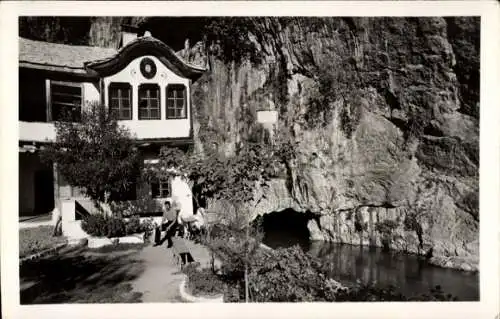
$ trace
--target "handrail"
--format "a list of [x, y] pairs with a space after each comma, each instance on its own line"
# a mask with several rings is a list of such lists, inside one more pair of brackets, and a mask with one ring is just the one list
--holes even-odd
[[78, 221], [79, 218], [76, 218], [76, 215], [80, 216], [80, 220], [81, 219], [83, 219], [85, 217], [90, 215], [90, 213], [76, 200], [74, 200], [75, 204], [75, 219], [77, 219]]

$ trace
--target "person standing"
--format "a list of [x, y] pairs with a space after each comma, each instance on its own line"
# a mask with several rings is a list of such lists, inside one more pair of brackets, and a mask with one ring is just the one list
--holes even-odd
[[53, 218], [56, 222], [53, 231], [53, 235], [54, 237], [63, 235], [62, 234], [62, 215], [60, 211], [56, 206], [52, 212]]
[[177, 197], [173, 197], [171, 209], [171, 213], [168, 218], [172, 218], [172, 222], [169, 225], [166, 230], [166, 239], [168, 239], [168, 243], [167, 248], [173, 247], [172, 237], [176, 235], [177, 231], [180, 231], [184, 236], [185, 226], [182, 217], [182, 206]]
[[[161, 245], [165, 240], [168, 236], [169, 231], [177, 224], [177, 214], [172, 207], [171, 200], [166, 200], [163, 204], [162, 208], [163, 212], [161, 223], [155, 229], [155, 246]], [[161, 239], [161, 232], [165, 230], [166, 231], [165, 238]]]

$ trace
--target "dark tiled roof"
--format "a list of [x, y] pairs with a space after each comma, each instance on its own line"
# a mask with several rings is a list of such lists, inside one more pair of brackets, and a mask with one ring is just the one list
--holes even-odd
[[169, 47], [159, 40], [152, 37], [141, 37], [132, 41], [119, 50], [108, 48], [60, 44], [31, 40], [24, 38], [19, 38], [19, 63], [20, 67], [24, 67], [74, 73], [87, 76], [107, 75], [117, 71], [128, 63], [131, 59], [144, 54], [152, 54], [156, 56], [169, 67], [181, 74], [194, 79], [199, 77], [206, 69], [199, 66], [192, 65], [187, 63], [182, 59]]
[[66, 69], [75, 69], [76, 72], [80, 68], [83, 72], [84, 66], [84, 62], [92, 61], [106, 58], [113, 56], [117, 53], [117, 49], [96, 47], [71, 45], [59, 44], [32, 40], [24, 38], [19, 38], [19, 64], [28, 64], [51, 67], [58, 67]]

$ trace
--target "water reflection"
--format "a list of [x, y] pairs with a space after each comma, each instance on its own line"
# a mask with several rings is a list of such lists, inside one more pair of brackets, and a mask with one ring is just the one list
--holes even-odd
[[441, 286], [444, 292], [450, 293], [464, 301], [479, 301], [479, 274], [471, 273], [450, 269], [445, 269], [428, 264], [424, 259], [415, 255], [393, 252], [386, 252], [378, 248], [345, 245], [322, 242], [311, 242], [290, 234], [276, 232], [266, 234], [264, 241], [267, 245], [274, 248], [291, 246], [298, 243], [304, 250], [321, 259], [328, 265], [332, 277], [344, 283], [353, 283], [358, 279], [364, 282], [376, 282], [382, 284], [391, 284], [397, 286], [405, 295], [409, 296], [417, 294], [428, 293], [429, 289], [437, 285]]

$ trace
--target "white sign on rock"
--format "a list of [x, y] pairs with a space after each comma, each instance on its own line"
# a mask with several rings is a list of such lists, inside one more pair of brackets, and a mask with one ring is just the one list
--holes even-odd
[[268, 111], [262, 110], [264, 111], [258, 111], [257, 114], [257, 119], [258, 123], [265, 124], [274, 124], [276, 123], [278, 119], [278, 115], [277, 111], [272, 111], [274, 110]]

